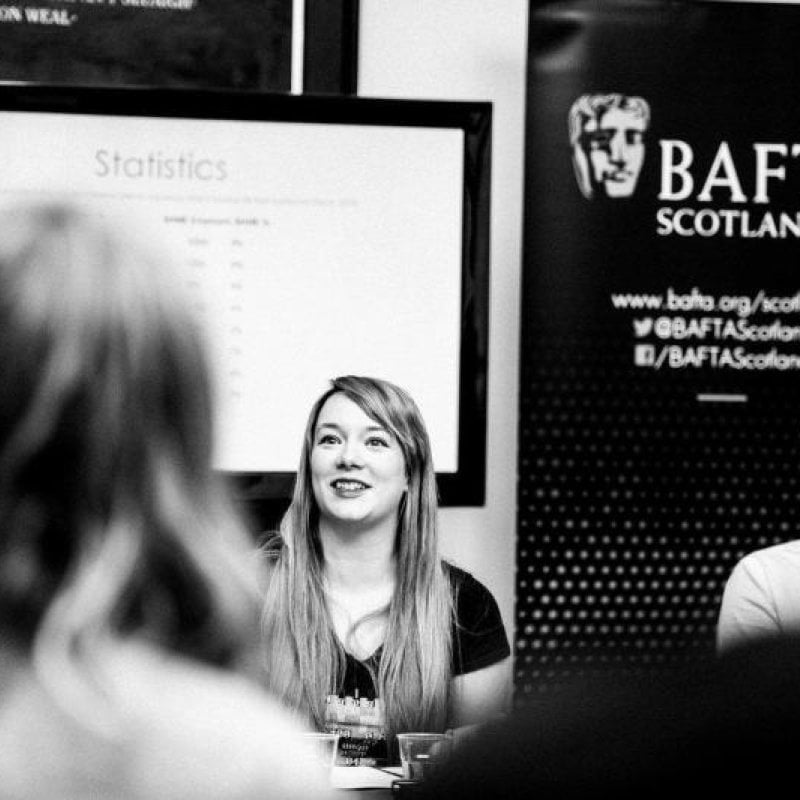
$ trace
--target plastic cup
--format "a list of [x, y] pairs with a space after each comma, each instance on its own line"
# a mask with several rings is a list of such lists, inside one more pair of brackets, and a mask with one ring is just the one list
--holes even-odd
[[338, 749], [339, 733], [315, 732], [310, 733], [304, 733], [303, 737], [309, 746], [310, 752], [313, 758], [325, 768], [332, 768], [335, 764]]
[[450, 755], [452, 744], [452, 737], [446, 733], [409, 732], [397, 734], [397, 736], [404, 779], [416, 781], [422, 781], [433, 770], [437, 769]]

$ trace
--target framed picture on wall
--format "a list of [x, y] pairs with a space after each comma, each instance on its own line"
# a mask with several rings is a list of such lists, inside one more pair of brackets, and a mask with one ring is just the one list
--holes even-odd
[[161, 0], [38, 0], [0, 5], [0, 81], [79, 85], [143, 86], [248, 89], [273, 92], [355, 93], [358, 0]]

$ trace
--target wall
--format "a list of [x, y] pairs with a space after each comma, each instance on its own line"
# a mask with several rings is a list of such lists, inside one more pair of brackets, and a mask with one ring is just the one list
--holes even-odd
[[483, 581], [496, 596], [509, 634], [513, 631], [515, 573], [518, 375], [525, 78], [528, 3], [521, 0], [401, 0], [361, 0], [358, 83], [360, 96], [450, 100], [488, 100], [494, 103], [492, 190], [489, 378], [488, 385], [487, 496], [485, 506], [476, 508], [443, 508], [441, 515], [444, 554]]

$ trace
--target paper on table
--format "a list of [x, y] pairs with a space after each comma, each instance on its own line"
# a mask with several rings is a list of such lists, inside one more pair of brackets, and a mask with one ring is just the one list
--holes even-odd
[[363, 766], [334, 766], [331, 773], [331, 781], [334, 788], [343, 789], [390, 788], [393, 781], [402, 776], [402, 767], [390, 767], [385, 770]]

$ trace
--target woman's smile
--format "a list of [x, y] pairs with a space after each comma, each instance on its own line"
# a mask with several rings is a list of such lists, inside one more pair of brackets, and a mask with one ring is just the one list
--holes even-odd
[[368, 484], [361, 481], [347, 478], [338, 478], [331, 482], [331, 486], [338, 495], [345, 498], [354, 497], [358, 497], [371, 488]]

